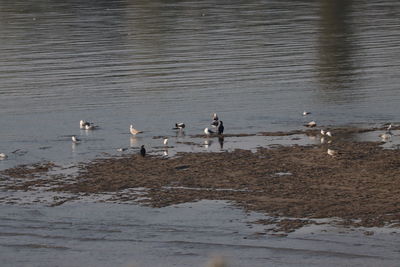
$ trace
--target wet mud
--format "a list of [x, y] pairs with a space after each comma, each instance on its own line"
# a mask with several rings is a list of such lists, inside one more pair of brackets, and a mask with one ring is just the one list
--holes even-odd
[[[82, 164], [77, 174], [72, 178], [64, 179], [60, 176], [49, 175], [47, 179], [53, 186], [47, 190], [84, 194], [93, 194], [107, 192], [115, 192], [115, 198], [123, 201], [132, 200], [155, 207], [160, 207], [206, 199], [215, 200], [227, 200], [250, 211], [262, 212], [279, 219], [260, 223], [276, 224], [275, 231], [290, 232], [320, 218], [332, 218], [337, 223], [352, 226], [375, 227], [389, 226], [400, 227], [400, 151], [395, 149], [382, 149], [382, 142], [356, 142], [336, 137], [341, 135], [345, 136], [364, 131], [350, 128], [346, 129], [335, 129], [336, 136], [328, 143], [304, 146], [275, 146], [271, 148], [258, 148], [255, 152], [238, 149], [230, 152], [208, 153], [178, 153], [174, 158], [166, 158], [159, 156], [150, 156], [142, 157], [136, 153], [111, 158], [99, 159], [87, 164]], [[10, 169], [1, 172], [1, 176], [10, 179], [20, 178], [27, 175], [46, 172], [53, 166], [47, 162], [47, 165], [37, 165], [38, 172], [28, 171], [26, 167]], [[41, 186], [46, 183], [46, 178], [23, 181], [19, 179], [18, 185], [10, 183], [5, 187], [9, 190], [34, 190], [35, 183]], [[141, 194], [123, 194], [128, 189], [137, 189]], [[313, 130], [308, 130], [309, 134], [318, 134]], [[332, 155], [327, 154], [328, 150], [335, 151]]]

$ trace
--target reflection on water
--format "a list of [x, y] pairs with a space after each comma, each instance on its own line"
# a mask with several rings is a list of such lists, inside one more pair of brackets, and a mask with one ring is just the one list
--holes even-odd
[[318, 63], [319, 78], [321, 85], [320, 99], [325, 102], [332, 102], [336, 103], [357, 101], [361, 97], [357, 92], [357, 84], [353, 83], [357, 75], [355, 68], [358, 59], [354, 57], [355, 41], [353, 33], [352, 24], [353, 1], [339, 0], [322, 0], [320, 8], [320, 19], [319, 52], [319, 65]]

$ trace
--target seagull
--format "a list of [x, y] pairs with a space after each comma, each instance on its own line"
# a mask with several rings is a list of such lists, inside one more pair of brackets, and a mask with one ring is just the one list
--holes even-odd
[[219, 119], [217, 114], [215, 113], [214, 112], [212, 117], [213, 121], [218, 121]]
[[311, 112], [303, 111], [302, 115], [305, 116], [311, 114]]
[[323, 137], [326, 133], [322, 128], [320, 132]]
[[213, 120], [211, 124], [212, 127], [218, 127], [219, 125], [219, 119], [217, 114], [215, 112], [212, 117]]
[[223, 122], [221, 120], [219, 123], [218, 129], [217, 127], [218, 135], [219, 135], [223, 134], [224, 130]]
[[181, 122], [179, 123], [175, 123], [175, 127], [172, 129], [177, 129], [181, 130], [185, 128], [185, 124]]
[[130, 125], [130, 133], [133, 135], [139, 134], [140, 133], [144, 133], [142, 131], [136, 130], [137, 129], [133, 128], [133, 125]]
[[168, 144], [168, 138], [165, 138], [163, 142], [166, 147]]
[[387, 128], [388, 133], [391, 129], [392, 127], [392, 124], [389, 124]]
[[93, 130], [97, 127], [95, 125], [91, 124], [89, 125], [85, 125], [85, 130]]
[[315, 121], [312, 121], [304, 125], [307, 127], [313, 127], [317, 126], [317, 125]]
[[142, 145], [140, 151], [140, 153], [142, 157], [145, 157], [146, 153], [146, 148], [145, 150], [144, 145]]
[[382, 138], [382, 140], [387, 140], [391, 138], [392, 134], [387, 132], [383, 134], [381, 134], [378, 136]]
[[0, 160], [3, 160], [7, 158], [8, 156], [4, 153], [0, 153]]
[[127, 150], [127, 148], [118, 148], [117, 150], [118, 152], [122, 152]]
[[330, 149], [328, 149], [327, 152], [327, 154], [334, 157], [335, 156], [338, 154], [337, 151]]
[[329, 131], [327, 132], [326, 133], [327, 136], [332, 138], [332, 133]]
[[82, 140], [79, 139], [74, 135], [72, 135], [71, 138], [73, 143], [78, 143]]
[[215, 132], [207, 128], [206, 129], [205, 127], [204, 132], [206, 135], [210, 135], [214, 133]]

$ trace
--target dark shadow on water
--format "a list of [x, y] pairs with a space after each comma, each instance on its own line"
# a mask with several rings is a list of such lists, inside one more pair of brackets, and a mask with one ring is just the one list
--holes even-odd
[[353, 26], [352, 19], [354, 18], [352, 14], [355, 6], [352, 0], [324, 0], [320, 2], [320, 23], [319, 42], [317, 70], [319, 83], [319, 91], [318, 98], [325, 102], [333, 103], [353, 102], [360, 97], [362, 97], [354, 86], [354, 82], [357, 78], [355, 72], [357, 67], [357, 63], [354, 54], [356, 47], [355, 41], [353, 37]]

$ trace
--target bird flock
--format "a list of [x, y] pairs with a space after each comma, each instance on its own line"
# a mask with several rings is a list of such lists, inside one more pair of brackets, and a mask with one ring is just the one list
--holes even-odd
[[[212, 120], [210, 126], [211, 128], [205, 127], [204, 132], [205, 136], [210, 136], [215, 134], [219, 136], [219, 140], [223, 140], [224, 126], [223, 121], [219, 119], [217, 113], [212, 113]], [[333, 135], [331, 131], [320, 128], [320, 139], [321, 143], [327, 142], [328, 144], [332, 143]], [[97, 129], [99, 127], [93, 123], [81, 119], [79, 125], [80, 129], [89, 131]], [[389, 123], [385, 132], [378, 135], [383, 141], [387, 141], [391, 139], [393, 135], [391, 131], [393, 125]], [[184, 130], [186, 126], [184, 122], [177, 122], [172, 129], [180, 131]], [[143, 131], [136, 129], [131, 123], [129, 130], [133, 137], [139, 134], [143, 133]], [[306, 127], [312, 128], [317, 127], [317, 123], [313, 120], [303, 125]], [[327, 149], [327, 154], [334, 157], [338, 155], [338, 152], [330, 148]], [[71, 138], [73, 144], [78, 144], [82, 141], [75, 135], [72, 135]], [[146, 154], [146, 150], [143, 144], [140, 147], [140, 155], [144, 157]], [[0, 153], [0, 160], [8, 159], [8, 156], [4, 153]], [[163, 143], [165, 148], [168, 148], [168, 138], [164, 138]], [[312, 113], [308, 111], [303, 111], [302, 115], [307, 116]], [[128, 149], [126, 148], [118, 148], [117, 151], [122, 152]]]
[[[222, 121], [221, 121], [216, 113], [212, 113], [212, 118], [211, 127], [215, 128], [215, 131], [208, 128], [204, 128], [204, 133], [208, 136], [214, 134], [218, 134], [218, 137], [222, 135], [224, 131], [224, 126]], [[93, 123], [84, 120], [80, 120], [80, 129], [89, 130], [93, 130], [99, 127]], [[131, 123], [129, 130], [133, 137], [139, 134], [143, 133], [143, 131], [136, 129]], [[185, 129], [186, 125], [182, 122], [177, 122], [172, 129], [182, 131]], [[146, 154], [146, 150], [144, 145], [141, 145], [139, 153], [144, 158]], [[72, 135], [71, 137], [73, 144], [77, 144], [82, 141], [75, 136], [77, 135]], [[168, 147], [168, 138], [164, 138], [163, 143], [166, 149]], [[117, 151], [122, 152], [128, 149], [125, 148], [118, 148]], [[1, 153], [0, 156], [1, 158]]]

